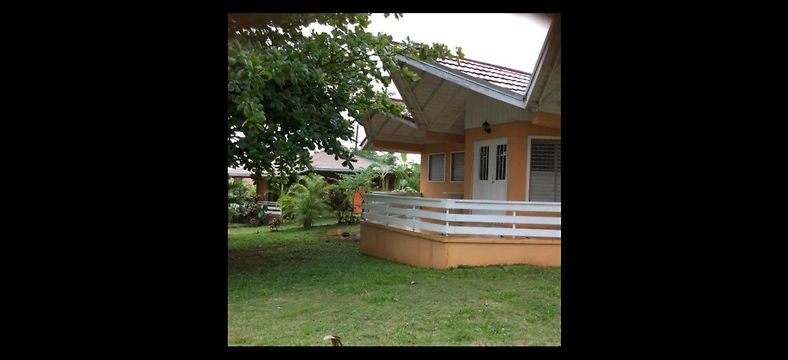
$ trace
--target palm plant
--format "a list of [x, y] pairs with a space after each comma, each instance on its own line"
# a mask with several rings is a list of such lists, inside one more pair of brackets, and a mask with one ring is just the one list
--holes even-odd
[[420, 168], [418, 164], [404, 162], [391, 167], [390, 173], [395, 174], [396, 182], [397, 183], [395, 191], [417, 192], [419, 188], [419, 184]]
[[330, 213], [331, 209], [326, 200], [328, 194], [329, 186], [323, 176], [312, 173], [306, 176], [301, 176], [298, 183], [291, 186], [287, 193], [280, 198], [281, 207], [285, 215], [293, 215], [296, 221], [303, 223], [304, 228], [311, 228], [314, 220], [322, 216]]

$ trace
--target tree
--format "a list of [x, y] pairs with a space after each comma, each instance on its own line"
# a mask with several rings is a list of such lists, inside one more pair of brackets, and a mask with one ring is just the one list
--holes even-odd
[[[228, 94], [227, 139], [229, 167], [244, 167], [259, 178], [265, 172], [283, 177], [306, 167], [312, 169], [309, 151], [320, 147], [352, 169], [355, 159], [351, 150], [342, 146], [340, 141], [353, 139], [353, 123], [363, 115], [374, 112], [400, 114], [404, 106], [391, 101], [385, 91], [391, 80], [387, 74], [398, 72], [411, 81], [417, 81], [418, 77], [406, 67], [401, 67], [394, 57], [401, 55], [427, 60], [454, 56], [443, 43], [429, 45], [412, 42], [394, 43], [391, 36], [384, 34], [373, 35], [365, 30], [370, 23], [369, 14], [230, 14], [228, 21]], [[330, 33], [302, 33], [303, 28], [313, 22], [332, 27]], [[463, 57], [458, 47], [457, 58]]]
[[315, 220], [324, 215], [329, 214], [331, 209], [327, 202], [329, 187], [323, 176], [312, 173], [306, 176], [301, 176], [298, 183], [292, 185], [287, 193], [280, 198], [281, 208], [285, 214], [289, 214], [294, 216], [297, 222], [301, 222], [306, 229], [310, 228]]

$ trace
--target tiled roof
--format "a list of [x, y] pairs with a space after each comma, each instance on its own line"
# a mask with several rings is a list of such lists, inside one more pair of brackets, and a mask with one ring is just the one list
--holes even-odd
[[[312, 154], [312, 166], [317, 171], [342, 172], [348, 172], [357, 171], [368, 166], [375, 161], [356, 155], [355, 157], [358, 161], [353, 163], [354, 170], [350, 170], [348, 167], [342, 166], [343, 160], [339, 159], [335, 160], [334, 155], [330, 155], [323, 151]], [[228, 167], [228, 177], [251, 177], [252, 173], [244, 169]], [[381, 170], [387, 170], [388, 166], [384, 164], [377, 164]], [[307, 169], [302, 170], [298, 173], [304, 173], [310, 171]], [[266, 172], [263, 174], [267, 176]]]
[[[357, 155], [355, 157], [358, 161], [353, 163], [354, 170], [350, 170], [349, 168], [342, 165], [343, 159], [334, 159], [334, 155], [330, 155], [323, 151], [320, 152], [317, 152], [312, 155], [312, 165], [315, 170], [320, 171], [347, 172], [356, 171], [362, 168], [365, 168], [375, 162], [371, 160]], [[307, 169], [300, 171], [303, 172], [309, 171]], [[383, 168], [387, 166], [378, 164]]]
[[531, 81], [532, 75], [526, 72], [468, 59], [462, 59], [458, 66], [457, 59], [438, 59], [437, 63], [443, 66], [456, 70], [473, 77], [484, 80], [495, 85], [512, 91], [521, 95], [525, 95], [527, 90], [528, 85]]

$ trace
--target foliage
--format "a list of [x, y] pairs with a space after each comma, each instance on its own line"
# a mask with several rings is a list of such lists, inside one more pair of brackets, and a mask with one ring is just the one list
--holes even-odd
[[407, 187], [415, 189], [415, 193], [420, 191], [420, 164], [412, 163], [410, 164], [411, 170], [410, 175], [405, 179], [407, 182]]
[[[366, 31], [370, 23], [369, 14], [230, 14], [228, 25], [228, 88], [227, 141], [229, 166], [249, 169], [259, 177], [264, 171], [283, 178], [305, 167], [311, 168], [309, 150], [321, 148], [343, 160], [343, 164], [352, 168], [355, 158], [351, 151], [341, 145], [340, 140], [350, 141], [354, 135], [352, 123], [370, 112], [400, 113], [404, 107], [390, 100], [385, 90], [391, 82], [390, 73], [400, 74], [408, 81], [418, 81], [418, 75], [397, 63], [395, 56], [402, 55], [423, 60], [454, 57], [453, 53], [443, 44], [426, 45], [407, 40], [401, 43], [392, 42], [392, 36], [380, 33], [374, 35]], [[330, 33], [302, 33], [304, 27], [313, 23], [331, 26]], [[457, 47], [456, 58], [463, 57], [461, 49]]]
[[260, 217], [265, 215], [258, 202], [255, 186], [250, 184], [246, 184], [239, 180], [228, 182], [228, 223], [236, 222], [237, 223], [258, 223], [262, 221]]
[[253, 185], [243, 183], [241, 180], [234, 180], [228, 183], [228, 201], [231, 203], [237, 203], [239, 204], [244, 202], [244, 200], [250, 199], [255, 197], [256, 193], [255, 189]]
[[395, 174], [397, 186], [394, 191], [405, 191], [402, 189], [409, 189], [408, 192], [418, 192], [420, 180], [420, 164], [408, 163], [404, 162], [396, 165], [390, 168], [390, 172]]
[[339, 221], [340, 219], [339, 224], [348, 225], [354, 225], [359, 223], [361, 218], [360, 214], [356, 214], [355, 212], [351, 211], [348, 212], [345, 212], [340, 216]]
[[394, 152], [389, 152], [381, 156], [381, 160], [380, 162], [386, 165], [392, 166], [396, 164], [397, 160], [397, 157]]
[[337, 184], [345, 193], [351, 195], [357, 191], [365, 192], [373, 186], [375, 178], [381, 175], [380, 166], [374, 163], [369, 166], [359, 170], [351, 174], [341, 174]]
[[235, 218], [237, 213], [236, 210], [235, 204], [228, 204], [228, 218], [227, 220], [228, 224], [232, 223], [233, 219]]
[[329, 198], [329, 202], [333, 210], [336, 212], [338, 223], [343, 224], [356, 224], [359, 220], [359, 216], [354, 213], [353, 201], [353, 197], [356, 192], [364, 193], [373, 186], [375, 178], [381, 176], [378, 165], [373, 163], [369, 166], [359, 170], [351, 174], [341, 174], [337, 184], [333, 186]]
[[348, 196], [347, 192], [338, 186], [334, 185], [336, 186], [332, 186], [329, 192], [328, 202], [331, 207], [336, 213], [338, 223], [342, 225], [343, 220], [347, 218], [346, 214], [353, 212], [352, 196]]
[[394, 192], [398, 192], [409, 193], [417, 192], [419, 191], [409, 186], [403, 186], [399, 188], [392, 191]]
[[307, 229], [311, 227], [314, 221], [318, 218], [329, 213], [331, 209], [327, 201], [329, 189], [329, 184], [325, 181], [324, 177], [313, 173], [308, 174], [310, 175], [300, 177], [298, 183], [292, 185], [286, 194], [280, 197], [280, 204], [283, 212], [292, 216]]
[[[375, 162], [391, 166], [396, 164], [397, 158], [394, 152], [387, 152], [379, 155], [377, 151], [363, 149], [358, 149], [353, 151], [354, 155], [362, 156], [363, 157], [374, 160]], [[401, 158], [404, 154], [406, 157], [406, 154], [402, 153]]]
[[275, 218], [271, 218], [269, 222], [268, 221], [269, 226], [272, 231], [278, 231], [279, 224], [280, 226], [281, 224], [281, 219], [277, 217], [273, 217]]

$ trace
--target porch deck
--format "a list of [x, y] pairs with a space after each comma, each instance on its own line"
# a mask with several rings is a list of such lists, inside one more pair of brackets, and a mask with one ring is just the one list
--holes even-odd
[[560, 203], [445, 199], [425, 198], [372, 194], [366, 194], [361, 227], [361, 251], [366, 254], [406, 263], [419, 267], [444, 268], [462, 265], [530, 264], [549, 266], [560, 266]]

